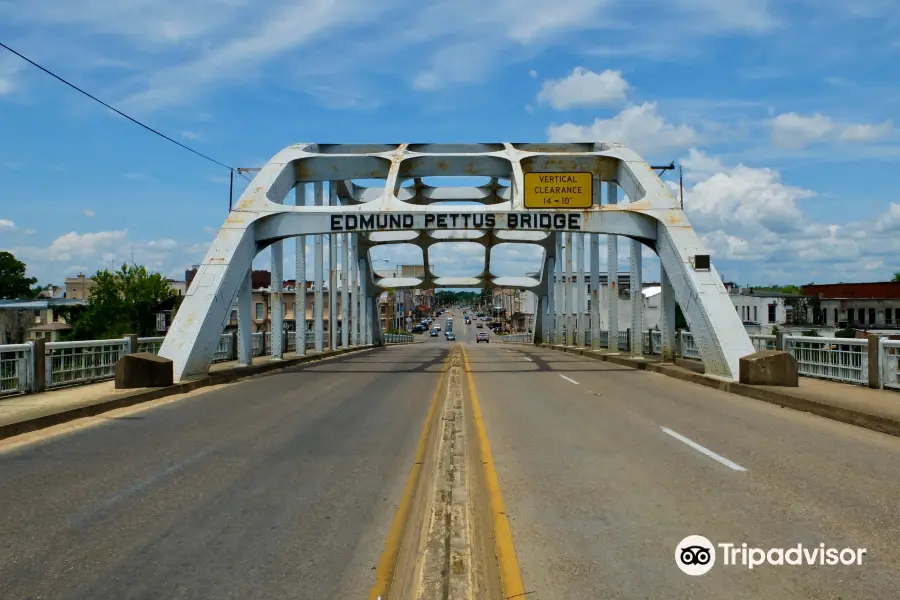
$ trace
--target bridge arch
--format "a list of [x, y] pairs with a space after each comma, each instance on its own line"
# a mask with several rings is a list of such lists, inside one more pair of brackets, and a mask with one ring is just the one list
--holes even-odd
[[[592, 264], [599, 255], [599, 234], [607, 235], [610, 264], [618, 264], [618, 237], [630, 239], [632, 288], [641, 281], [641, 247], [647, 245], [660, 257], [663, 292], [661, 349], [665, 359], [674, 356], [675, 302], [681, 307], [708, 373], [736, 380], [739, 358], [753, 352], [752, 344], [707, 253], [672, 194], [646, 162], [625, 146], [604, 142], [593, 144], [295, 144], [280, 151], [257, 174], [224, 222], [200, 266], [159, 352], [173, 361], [176, 381], [206, 374], [225, 321], [236, 299], [245, 325], [238, 327], [243, 349], [249, 348], [249, 274], [255, 254], [271, 247], [273, 282], [273, 325], [280, 329], [283, 257], [285, 239], [311, 235], [315, 247], [316, 323], [321, 322], [324, 236], [329, 235], [330, 264], [342, 263], [340, 286], [334, 278], [328, 288], [351, 291], [341, 309], [345, 322], [353, 322], [353, 332], [344, 331], [342, 343], [379, 343], [380, 329], [375, 323], [379, 285], [368, 251], [376, 246], [413, 242], [424, 249], [423, 273], [402, 285], [406, 287], [515, 287], [533, 291], [539, 299], [535, 339], [560, 341], [564, 323], [583, 332], [588, 325], [571, 319], [573, 294], [564, 286], [585, 284], [584, 258], [589, 252]], [[526, 209], [523, 174], [535, 172], [591, 173], [593, 204], [585, 209]], [[427, 250], [436, 243], [473, 242], [485, 247], [486, 264], [480, 276], [465, 278], [439, 277], [430, 271]], [[490, 249], [498, 244], [533, 243], [545, 249], [537, 277], [501, 277], [490, 274]], [[456, 187], [428, 185], [427, 178], [444, 176], [487, 177], [479, 185]], [[297, 244], [297, 280], [306, 280], [305, 244]], [[617, 331], [616, 294], [609, 294], [610, 336]], [[574, 249], [583, 266], [576, 284], [570, 267]], [[642, 331], [639, 310], [634, 310], [631, 330]], [[283, 353], [280, 336], [273, 336], [273, 355]], [[598, 299], [596, 273], [591, 274], [594, 307]], [[599, 310], [593, 310], [591, 328], [597, 332]], [[381, 188], [356, 183], [362, 180], [384, 182]], [[574, 294], [574, 302], [584, 302], [587, 294]], [[602, 183], [606, 184], [606, 203], [602, 202]], [[338, 257], [337, 238], [345, 241]], [[331, 294], [331, 315], [338, 308]]]

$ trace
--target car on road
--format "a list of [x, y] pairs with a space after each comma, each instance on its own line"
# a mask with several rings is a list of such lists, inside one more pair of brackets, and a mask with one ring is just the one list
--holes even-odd
[[476, 343], [482, 342], [483, 341], [487, 343], [491, 342], [490, 341], [489, 338], [489, 334], [486, 332], [478, 332], [476, 336]]
[[479, 322], [479, 323], [476, 324], [476, 328], [481, 329], [483, 328], [483, 324]]
[[452, 332], [447, 332], [446, 336], [446, 340], [449, 341], [455, 341], [456, 339], [455, 334]]
[[441, 326], [439, 325], [435, 325], [433, 328], [433, 330], [437, 331], [441, 331]]
[[438, 328], [435, 328], [430, 331], [430, 336], [433, 337], [438, 337], [439, 333], [439, 332]]
[[412, 328], [412, 333], [420, 334], [424, 333], [425, 329], [426, 328], [421, 325], [417, 325]]

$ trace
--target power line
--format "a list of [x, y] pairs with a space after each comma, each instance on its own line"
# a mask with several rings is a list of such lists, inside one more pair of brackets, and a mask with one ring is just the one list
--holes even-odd
[[188, 151], [209, 161], [232, 171], [236, 169], [187, 146], [128, 115], [94, 96], [25, 56], [0, 41], [0, 46], [66, 85], [77, 91], [143, 128], [167, 140]]

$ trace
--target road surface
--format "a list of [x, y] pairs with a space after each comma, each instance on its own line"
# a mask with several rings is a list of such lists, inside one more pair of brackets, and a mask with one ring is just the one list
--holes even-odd
[[[899, 508], [900, 439], [645, 372], [519, 344], [475, 344], [476, 325], [465, 326], [457, 313], [454, 332], [465, 349], [481, 408], [528, 600], [616, 598], [849, 599], [900, 598]], [[451, 346], [442, 336], [420, 336], [424, 343], [347, 356], [134, 409], [24, 445], [0, 444], [0, 599], [366, 598], [411, 466], [427, 411]], [[703, 577], [686, 576], [675, 566], [675, 545], [689, 534], [767, 549], [802, 545], [866, 548], [862, 566], [763, 566], [752, 569], [717, 564]]]

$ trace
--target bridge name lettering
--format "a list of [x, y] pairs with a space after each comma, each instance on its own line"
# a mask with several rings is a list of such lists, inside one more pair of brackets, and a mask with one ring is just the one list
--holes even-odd
[[582, 213], [544, 213], [531, 211], [527, 213], [406, 213], [362, 214], [337, 214], [330, 217], [330, 231], [370, 231], [428, 229], [499, 229], [544, 231], [567, 230], [581, 230]]

